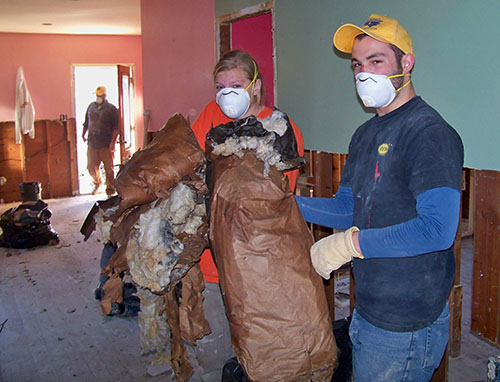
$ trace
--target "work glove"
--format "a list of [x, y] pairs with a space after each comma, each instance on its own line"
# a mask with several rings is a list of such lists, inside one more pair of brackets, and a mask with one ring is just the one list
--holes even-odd
[[353, 257], [364, 258], [362, 254], [355, 249], [352, 237], [353, 233], [360, 230], [354, 226], [345, 231], [333, 234], [322, 239], [313, 244], [311, 248], [310, 253], [312, 264], [317, 273], [325, 279], [329, 279], [332, 271], [336, 270], [346, 263], [352, 260]]

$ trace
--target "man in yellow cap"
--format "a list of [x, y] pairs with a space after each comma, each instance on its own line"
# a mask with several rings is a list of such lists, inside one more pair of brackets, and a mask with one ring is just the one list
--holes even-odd
[[[87, 109], [83, 126], [82, 138], [84, 142], [88, 140], [87, 161], [87, 169], [92, 179], [93, 185], [92, 194], [96, 194], [102, 182], [99, 168], [101, 162], [103, 163], [106, 177], [106, 192], [108, 196], [112, 196], [116, 192], [113, 185], [114, 175], [113, 163], [115, 142], [119, 132], [118, 119], [118, 111], [116, 107], [107, 101], [106, 90], [105, 86], [98, 86], [95, 91], [96, 101], [91, 103]], [[88, 139], [85, 137], [88, 131]]]
[[440, 362], [448, 342], [449, 312], [447, 300], [455, 275], [453, 245], [459, 219], [463, 147], [459, 135], [436, 111], [416, 95], [410, 77], [415, 61], [411, 37], [396, 19], [374, 14], [360, 27], [352, 24], [342, 25], [335, 33], [333, 43], [338, 50], [351, 54], [351, 63], [358, 95], [365, 106], [374, 109], [376, 114], [357, 129], [352, 138], [339, 189], [334, 199], [296, 197], [306, 221], [343, 230], [319, 241], [311, 247], [311, 260], [317, 272], [325, 278], [345, 263], [352, 261], [355, 284], [356, 303], [350, 327], [350, 335], [353, 346], [353, 373], [355, 382], [429, 381]]

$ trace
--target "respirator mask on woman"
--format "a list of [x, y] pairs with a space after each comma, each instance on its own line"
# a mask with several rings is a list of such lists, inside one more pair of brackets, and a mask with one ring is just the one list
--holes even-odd
[[226, 116], [233, 119], [237, 119], [246, 113], [250, 106], [250, 96], [247, 91], [251, 85], [253, 91], [254, 85], [258, 75], [258, 72], [254, 61], [254, 67], [255, 69], [253, 78], [249, 85], [245, 88], [222, 88], [216, 95], [216, 102]]
[[409, 73], [399, 74], [389, 76], [364, 72], [360, 72], [355, 76], [356, 82], [356, 90], [363, 103], [366, 107], [379, 108], [388, 106], [394, 99], [397, 93], [411, 82], [409, 81], [399, 88], [395, 89], [390, 79], [393, 78], [405, 76], [409, 76]]

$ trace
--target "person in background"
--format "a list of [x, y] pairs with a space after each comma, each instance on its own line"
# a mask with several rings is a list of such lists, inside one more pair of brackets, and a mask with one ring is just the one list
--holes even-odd
[[[102, 183], [99, 165], [103, 162], [106, 180], [106, 193], [109, 197], [116, 193], [113, 185], [114, 177], [114, 172], [113, 165], [115, 144], [119, 132], [118, 119], [118, 111], [116, 107], [107, 101], [106, 88], [103, 86], [98, 86], [95, 92], [96, 100], [89, 105], [86, 112], [83, 127], [82, 138], [84, 142], [88, 141], [87, 160], [87, 167], [93, 183], [92, 194], [96, 194]], [[88, 138], [85, 137], [88, 131]]]
[[[215, 88], [215, 99], [207, 104], [191, 127], [202, 149], [205, 150], [205, 138], [211, 127], [213, 127], [253, 115], [260, 119], [268, 117], [272, 114], [272, 109], [263, 105], [264, 101], [264, 86], [257, 62], [247, 53], [243, 51], [233, 50], [224, 55], [216, 64], [213, 73], [213, 77]], [[210, 367], [221, 372], [224, 364], [234, 353], [232, 349], [229, 327], [218, 283], [219, 279], [216, 267], [209, 249], [206, 249], [202, 255], [200, 265], [206, 282], [205, 295], [205, 313], [212, 329], [212, 334], [197, 342], [196, 351], [200, 354], [211, 354]], [[290, 120], [297, 143], [298, 154], [304, 156], [304, 144], [301, 132], [295, 124]], [[291, 189], [294, 190], [298, 174], [298, 169], [286, 173]], [[220, 341], [215, 341], [218, 337]]]
[[335, 33], [333, 43], [338, 50], [351, 54], [351, 63], [358, 95], [365, 106], [375, 109], [376, 114], [357, 129], [352, 137], [338, 192], [334, 198], [296, 198], [306, 221], [343, 230], [320, 240], [311, 247], [311, 259], [316, 271], [327, 280], [331, 272], [352, 260], [356, 301], [349, 332], [353, 347], [353, 373], [355, 382], [398, 381], [429, 381], [440, 363], [447, 345], [449, 333], [449, 309], [447, 300], [455, 276], [455, 262], [453, 246], [459, 219], [463, 157], [463, 144], [457, 132], [431, 107], [416, 94], [410, 77], [415, 61], [411, 37], [396, 19], [372, 14], [361, 28], [352, 24], [342, 25]]

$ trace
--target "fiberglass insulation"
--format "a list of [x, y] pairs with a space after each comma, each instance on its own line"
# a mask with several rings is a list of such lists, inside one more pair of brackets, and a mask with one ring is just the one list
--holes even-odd
[[137, 294], [141, 301], [141, 310], [139, 317], [141, 346], [143, 353], [155, 353], [158, 361], [164, 359], [170, 348], [172, 366], [178, 381], [184, 381], [193, 372], [182, 340], [193, 342], [210, 333], [209, 325], [205, 319], [202, 305], [204, 284], [199, 264], [201, 253], [207, 245], [207, 232], [208, 228], [205, 204], [205, 196], [208, 191], [205, 182], [205, 158], [187, 121], [179, 113], [170, 118], [165, 126], [156, 133], [151, 143], [134, 155], [117, 174], [115, 184], [119, 197], [119, 203], [106, 211], [93, 214], [99, 219], [96, 224], [103, 232], [103, 236], [119, 247], [102, 273], [111, 277], [104, 286], [105, 295], [102, 301], [110, 305], [112, 301], [105, 301], [108, 292], [120, 303], [120, 275], [129, 272], [138, 290]]

